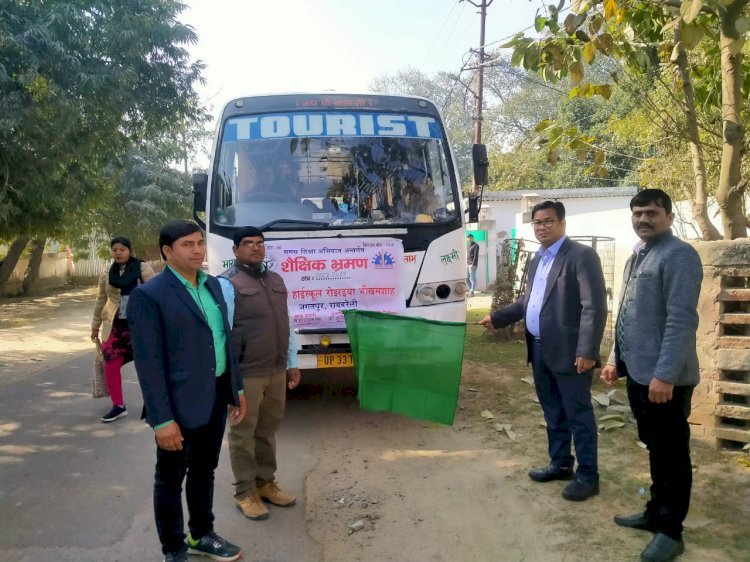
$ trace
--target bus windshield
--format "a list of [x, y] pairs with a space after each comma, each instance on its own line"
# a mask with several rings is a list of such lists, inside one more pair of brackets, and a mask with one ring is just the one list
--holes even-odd
[[243, 138], [235, 133], [228, 133], [233, 120], [229, 119], [220, 142], [211, 192], [212, 222], [225, 226], [303, 225], [308, 229], [313, 223], [321, 228], [364, 228], [377, 225], [404, 225], [447, 222], [457, 219], [458, 194], [446, 161], [447, 147], [442, 135], [432, 132], [429, 139], [416, 136], [319, 135], [260, 138]]

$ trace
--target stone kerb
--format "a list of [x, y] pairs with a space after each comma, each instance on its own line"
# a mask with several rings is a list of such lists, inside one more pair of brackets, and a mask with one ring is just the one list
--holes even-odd
[[699, 323], [697, 334], [697, 348], [701, 379], [694, 392], [690, 422], [694, 438], [716, 446], [740, 444], [750, 441], [750, 356], [750, 240], [743, 239], [731, 241], [699, 242], [692, 243], [702, 259], [704, 276], [698, 305]]

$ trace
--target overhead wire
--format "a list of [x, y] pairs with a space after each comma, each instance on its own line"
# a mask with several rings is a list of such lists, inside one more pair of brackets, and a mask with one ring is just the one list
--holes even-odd
[[444, 57], [447, 50], [450, 44], [451, 39], [460, 20], [465, 12], [465, 8], [466, 4], [462, 4], [462, 8], [457, 17], [455, 18], [453, 26], [446, 39], [441, 53], [436, 60], [436, 62], [433, 68], [433, 74], [437, 69], [437, 68]]
[[425, 56], [425, 59], [428, 60], [431, 53], [433, 49], [437, 43], [445, 26], [456, 7], [460, 2], [460, 0], [455, 0], [451, 7], [451, 9], [446, 17], [443, 22], [435, 36]]

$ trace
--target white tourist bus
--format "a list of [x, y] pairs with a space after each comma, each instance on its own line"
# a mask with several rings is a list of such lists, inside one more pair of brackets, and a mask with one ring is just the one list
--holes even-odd
[[438, 320], [464, 322], [466, 315], [466, 258], [464, 220], [458, 174], [440, 115], [433, 102], [416, 97], [326, 93], [267, 95], [234, 99], [225, 106], [217, 125], [208, 174], [194, 174], [194, 215], [207, 232], [209, 273], [217, 275], [233, 264], [232, 236], [238, 227], [253, 225], [264, 231], [268, 266], [282, 275], [287, 284], [300, 368], [344, 367], [352, 364], [349, 342], [341, 310], [349, 308], [368, 309]]

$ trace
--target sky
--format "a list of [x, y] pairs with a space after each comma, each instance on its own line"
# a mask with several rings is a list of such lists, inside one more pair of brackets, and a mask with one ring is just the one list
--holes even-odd
[[[432, 76], [441, 71], [457, 73], [468, 50], [479, 46], [480, 18], [477, 8], [466, 1], [447, 0], [187, 0], [188, 8], [179, 19], [195, 28], [200, 42], [190, 50], [194, 58], [203, 60], [207, 67], [204, 73], [207, 83], [199, 89], [202, 98], [217, 114], [226, 102], [236, 97], [265, 93], [334, 90], [344, 92], [365, 92], [376, 77], [412, 67]], [[531, 26], [540, 0], [494, 0], [488, 9], [485, 44], [490, 48], [498, 46], [501, 40]]]

